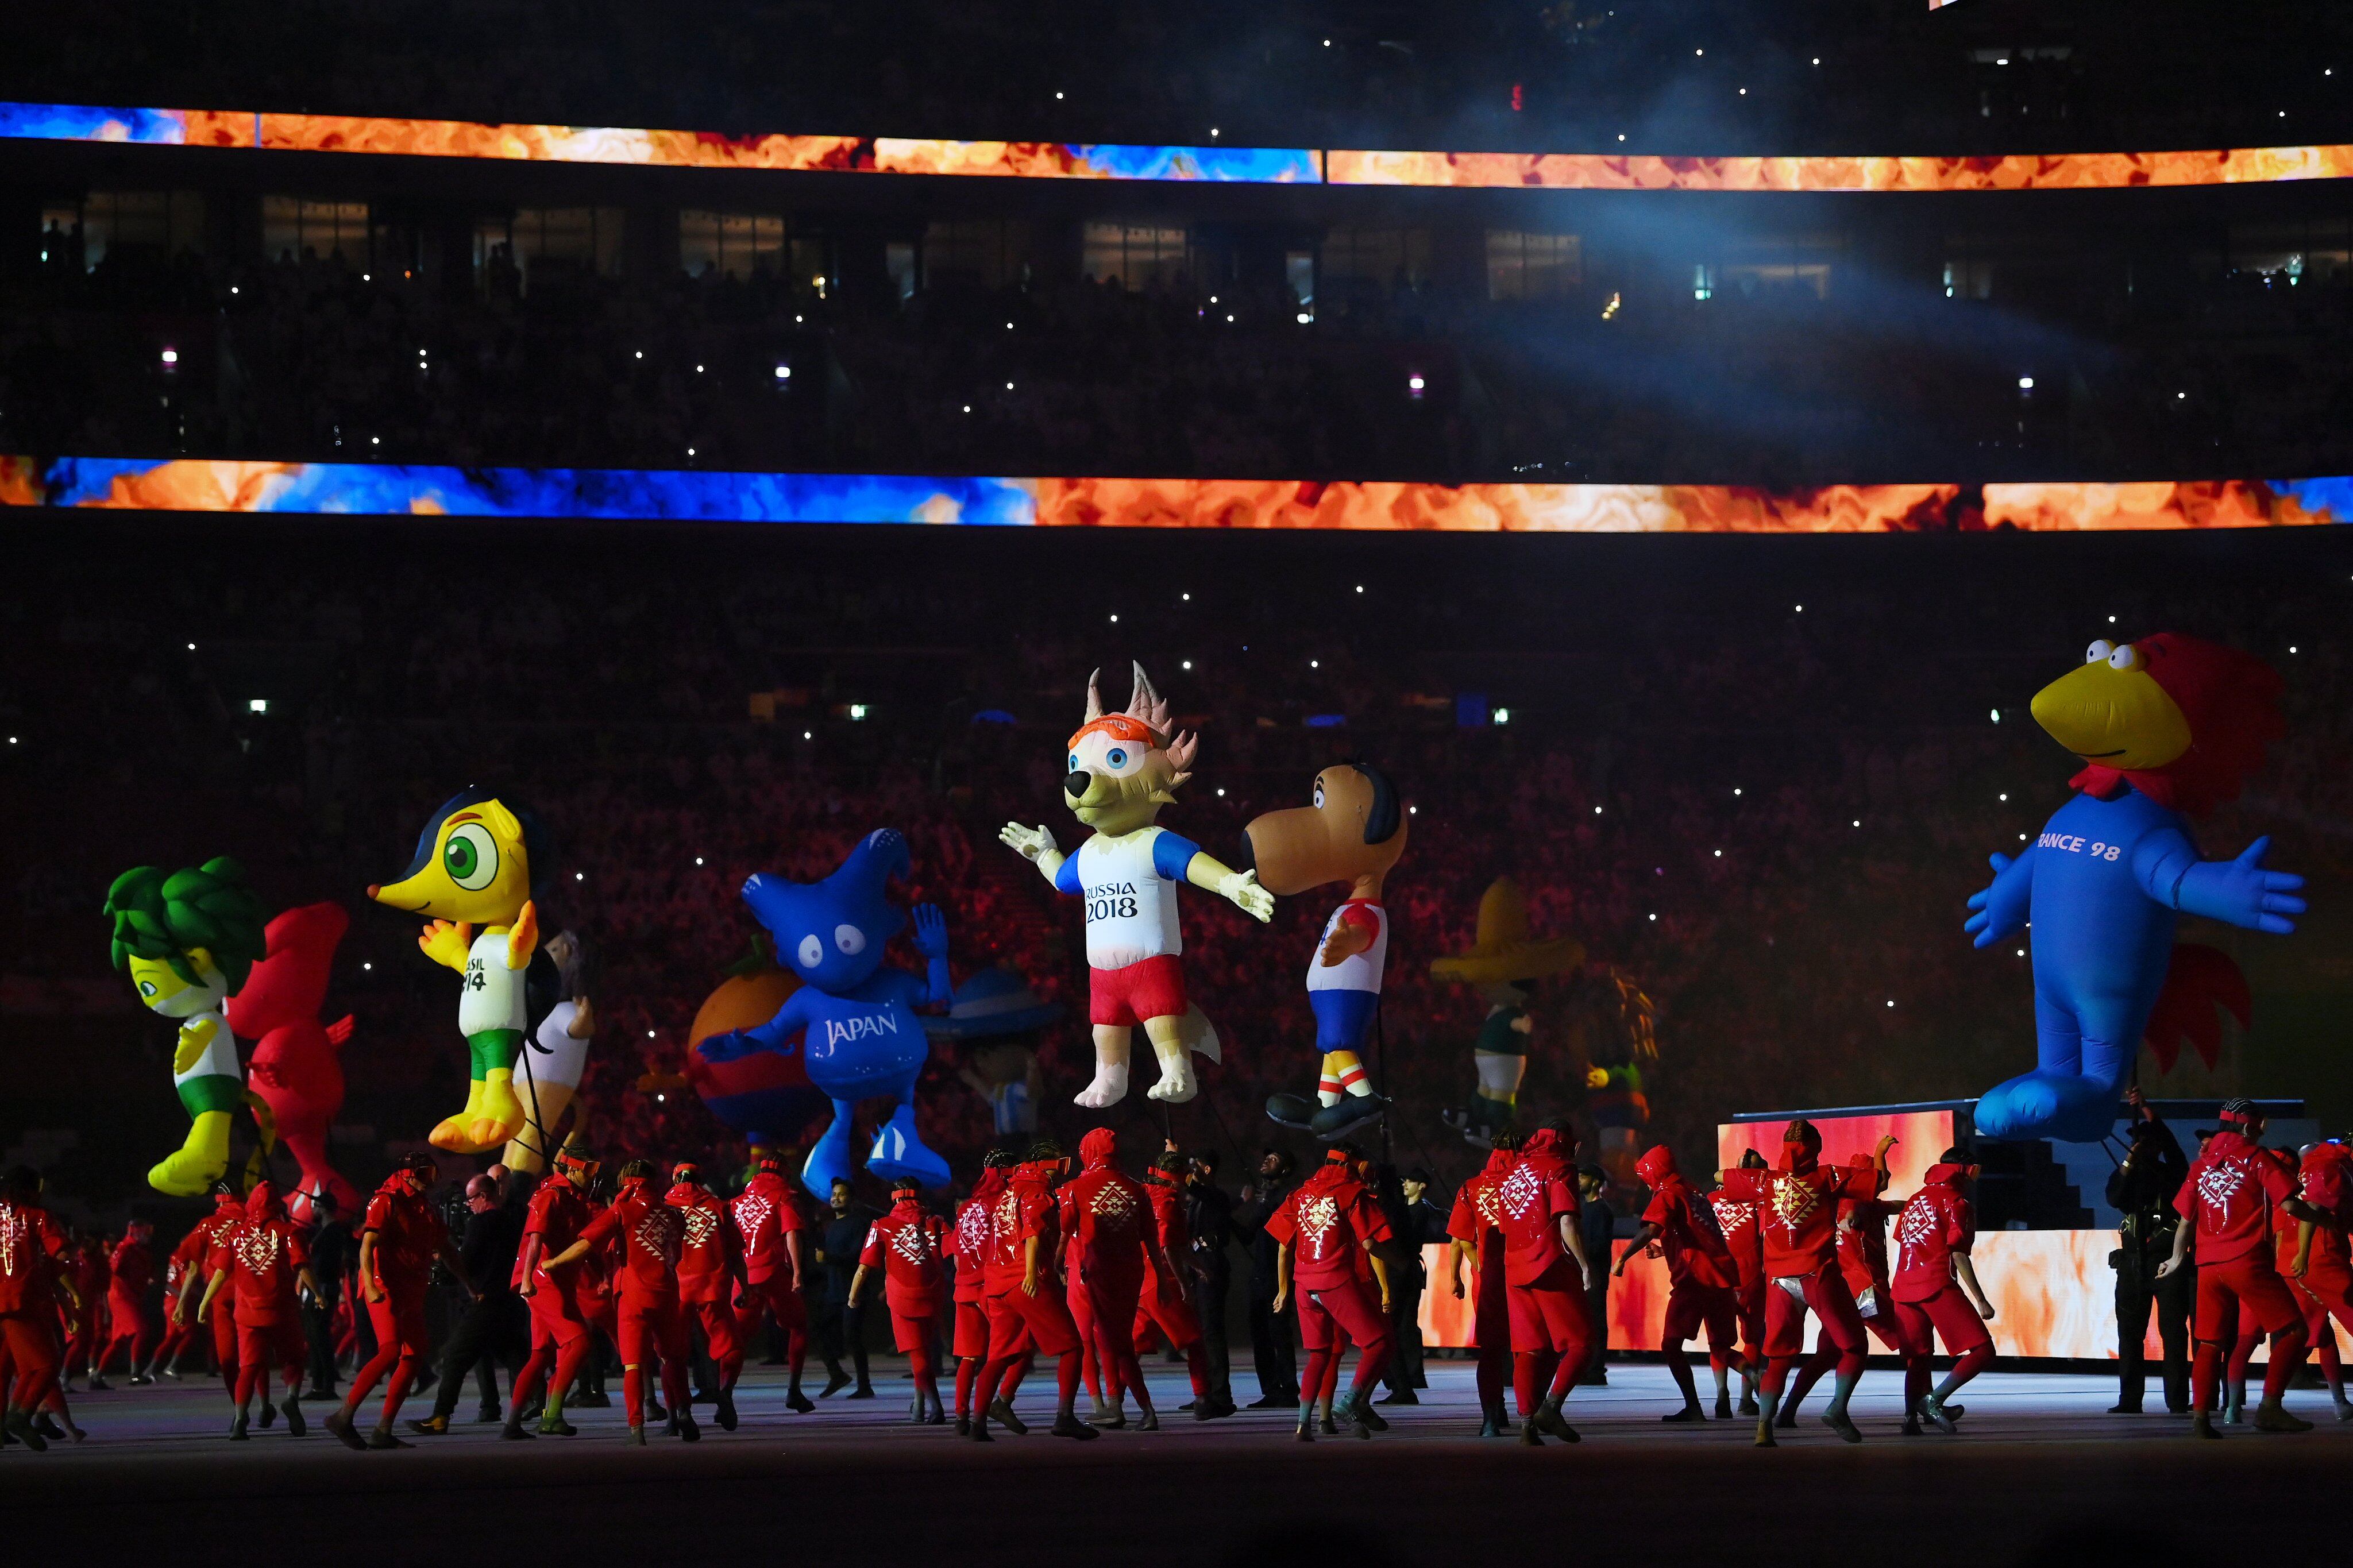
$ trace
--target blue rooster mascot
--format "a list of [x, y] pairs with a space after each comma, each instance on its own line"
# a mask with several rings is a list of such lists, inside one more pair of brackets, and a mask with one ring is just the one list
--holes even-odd
[[2031, 925], [2038, 1044], [2037, 1068], [1990, 1089], [1976, 1102], [1976, 1131], [1989, 1137], [2091, 1142], [2107, 1134], [2145, 1034], [2165, 1062], [2187, 1037], [2211, 1062], [2219, 1035], [2218, 1005], [2246, 1019], [2246, 984], [2229, 957], [2211, 948], [2174, 945], [2177, 919], [2185, 912], [2264, 932], [2289, 933], [2305, 908], [2301, 877], [2263, 868], [2269, 838], [2258, 838], [2233, 859], [2201, 860], [2189, 825], [2233, 797], [2284, 727], [2276, 706], [2282, 682], [2266, 664], [2241, 651], [2169, 633], [2126, 644], [2091, 643], [2084, 664], [2039, 691], [2031, 707], [2035, 721], [2084, 764], [2069, 782], [2076, 793], [2018, 858], [1992, 855], [1993, 882], [1969, 899], [1966, 929], [1984, 949]]

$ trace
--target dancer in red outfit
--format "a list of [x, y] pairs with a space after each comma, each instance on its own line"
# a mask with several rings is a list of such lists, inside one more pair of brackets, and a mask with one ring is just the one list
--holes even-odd
[[1155, 1268], [1173, 1274], [1163, 1255], [1155, 1265], [1147, 1258], [1160, 1250], [1146, 1190], [1118, 1169], [1116, 1134], [1106, 1127], [1091, 1130], [1081, 1141], [1082, 1172], [1061, 1189], [1070, 1227], [1066, 1242], [1075, 1267], [1070, 1271], [1088, 1307], [1081, 1330], [1092, 1336], [1108, 1390], [1106, 1426], [1124, 1426], [1124, 1398], [1131, 1391], [1138, 1400], [1142, 1430], [1157, 1430], [1156, 1413], [1143, 1378], [1134, 1346], [1134, 1328], [1148, 1272]]
[[744, 1271], [743, 1241], [727, 1209], [700, 1179], [699, 1169], [689, 1162], [675, 1166], [666, 1202], [679, 1212], [685, 1225], [677, 1272], [681, 1315], [689, 1325], [701, 1323], [718, 1383], [713, 1397], [714, 1418], [723, 1430], [734, 1431], [738, 1423], [732, 1395], [744, 1362], [737, 1314]]
[[1707, 1203], [1676, 1173], [1672, 1150], [1662, 1144], [1648, 1151], [1636, 1164], [1637, 1174], [1653, 1190], [1632, 1242], [1612, 1268], [1612, 1277], [1621, 1276], [1631, 1258], [1655, 1242], [1663, 1249], [1671, 1281], [1662, 1342], [1662, 1356], [1684, 1399], [1683, 1408], [1661, 1419], [1672, 1423], [1705, 1420], [1683, 1344], [1704, 1329], [1710, 1344], [1710, 1363], [1715, 1382], [1717, 1419], [1730, 1419], [1729, 1373], [1736, 1356], [1738, 1268]]
[[[429, 1156], [418, 1153], [383, 1184], [365, 1209], [356, 1271], [379, 1348], [374, 1357], [358, 1371], [341, 1407], [325, 1417], [322, 1425], [348, 1447], [384, 1450], [411, 1447], [392, 1434], [398, 1409], [432, 1352], [424, 1309], [432, 1266], [441, 1260], [452, 1278], [464, 1281], [467, 1270], [450, 1246], [447, 1227], [425, 1194], [438, 1177], [438, 1166]], [[388, 1373], [389, 1383], [380, 1418], [373, 1432], [363, 1438], [353, 1424], [360, 1405]]]
[[94, 1387], [119, 1348], [122, 1350], [132, 1386], [153, 1381], [145, 1365], [155, 1346], [156, 1335], [145, 1299], [156, 1278], [152, 1247], [153, 1227], [146, 1220], [132, 1220], [111, 1255], [108, 1315], [111, 1327], [106, 1344], [92, 1370]]
[[551, 1275], [548, 1261], [573, 1249], [594, 1213], [587, 1194], [597, 1173], [597, 1163], [574, 1144], [566, 1143], [554, 1161], [555, 1178], [543, 1184], [532, 1195], [514, 1276], [517, 1291], [527, 1302], [533, 1327], [533, 1352], [512, 1386], [512, 1403], [501, 1436], [508, 1441], [527, 1438], [523, 1415], [553, 1366], [538, 1432], [543, 1436], [576, 1435], [562, 1415], [565, 1399], [594, 1342], [585, 1300], [600, 1290], [595, 1265], [585, 1258]]
[[1784, 1130], [1780, 1165], [1770, 1170], [1744, 1167], [1718, 1174], [1726, 1195], [1757, 1204], [1767, 1275], [1765, 1352], [1767, 1358], [1755, 1440], [1757, 1447], [1775, 1447], [1774, 1424], [1790, 1369], [1801, 1356], [1806, 1312], [1810, 1309], [1839, 1353], [1834, 1394], [1821, 1419], [1849, 1443], [1862, 1440], [1847, 1414], [1848, 1401], [1865, 1366], [1865, 1331], [1835, 1257], [1837, 1202], [1842, 1197], [1874, 1197], [1883, 1178], [1885, 1153], [1895, 1139], [1883, 1136], [1869, 1168], [1823, 1167], [1819, 1163], [1821, 1137], [1810, 1122], [1796, 1118]]
[[670, 1412], [670, 1429], [687, 1442], [698, 1441], [701, 1432], [690, 1415], [685, 1363], [688, 1334], [681, 1308], [677, 1268], [686, 1224], [679, 1211], [660, 1200], [652, 1191], [653, 1163], [640, 1158], [623, 1166], [620, 1190], [612, 1205], [588, 1223], [574, 1244], [543, 1265], [551, 1270], [574, 1263], [610, 1239], [621, 1247], [617, 1339], [625, 1371], [625, 1398], [628, 1444], [644, 1447], [645, 1373], [649, 1364], [658, 1363], [663, 1398]]
[[[1330, 1411], [1332, 1420], [1346, 1419], [1361, 1439], [1388, 1425], [1371, 1406], [1371, 1393], [1391, 1350], [1389, 1321], [1391, 1298], [1387, 1264], [1372, 1247], [1393, 1238], [1387, 1220], [1356, 1173], [1357, 1152], [1344, 1143], [1330, 1150], [1324, 1163], [1266, 1222], [1265, 1234], [1279, 1244], [1272, 1311], [1281, 1313], [1296, 1283], [1302, 1341], [1309, 1353], [1297, 1433], [1300, 1442], [1314, 1440], [1319, 1404], [1332, 1399], [1345, 1343], [1356, 1345], [1359, 1359], [1347, 1397]], [[1358, 1270], [1367, 1264], [1377, 1287], [1377, 1305]]]
[[100, 1235], [77, 1236], [69, 1255], [74, 1289], [75, 1304], [61, 1313], [68, 1339], [64, 1365], [59, 1380], [61, 1392], [77, 1368], [84, 1372], [92, 1393], [108, 1389], [98, 1366], [106, 1341], [105, 1315], [111, 1285], [110, 1252]]
[[[1916, 1410], [1929, 1389], [1929, 1341], [1914, 1342], [1894, 1307], [1885, 1235], [1897, 1207], [1875, 1196], [1841, 1198], [1837, 1204], [1836, 1245], [1840, 1269], [1864, 1327], [1903, 1363], [1905, 1374], [1905, 1435], [1918, 1436], [1922, 1432]], [[1841, 1359], [1839, 1346], [1827, 1337], [1819, 1337], [1814, 1355], [1803, 1365], [1783, 1400], [1777, 1423], [1781, 1429], [1794, 1428], [1799, 1407], [1808, 1392]], [[1883, 1191], [1887, 1179], [1871, 1156], [1856, 1153], [1845, 1163], [1851, 1171], [1876, 1172], [1877, 1190]]]
[[1056, 1220], [1058, 1242], [1052, 1267], [1063, 1282], [1063, 1300], [1081, 1339], [1083, 1382], [1092, 1405], [1086, 1423], [1098, 1428], [1124, 1426], [1124, 1416], [1114, 1418], [1113, 1405], [1106, 1397], [1106, 1376], [1095, 1327], [1093, 1308], [1071, 1248], [1078, 1222], [1070, 1182], [1062, 1181], [1056, 1190]]
[[1933, 1391], [1910, 1396], [1912, 1418], [1934, 1424], [1948, 1435], [1956, 1435], [1957, 1415], [1947, 1403], [1957, 1390], [1992, 1363], [1995, 1349], [1985, 1325], [1996, 1313], [1977, 1279], [1970, 1253], [1976, 1232], [1973, 1208], [1960, 1188], [1976, 1172], [1958, 1149], [1947, 1149], [1927, 1173], [1925, 1185], [1904, 1205], [1894, 1226], [1897, 1249], [1891, 1292], [1907, 1339], [1917, 1348], [1924, 1369], [1933, 1346], [1932, 1333], [1941, 1335], [1947, 1353], [1957, 1358], [1953, 1369]]
[[1571, 1443], [1579, 1439], [1562, 1415], [1560, 1407], [1588, 1358], [1593, 1331], [1587, 1319], [1586, 1283], [1597, 1265], [1586, 1257], [1579, 1226], [1576, 1173], [1570, 1160], [1573, 1143], [1566, 1125], [1553, 1121], [1530, 1135], [1497, 1190], [1505, 1254], [1505, 1279], [1522, 1444], [1540, 1447], [1542, 1431]]
[[2177, 1229], [2172, 1255], [2158, 1272], [2164, 1279], [2181, 1268], [2194, 1230], [2198, 1248], [2197, 1348], [2193, 1370], [2193, 1435], [2216, 1438], [2211, 1419], [2222, 1365], [2238, 1319], [2249, 1313], [2274, 1336], [2263, 1393], [2253, 1424], [2264, 1431], [2307, 1431], [2310, 1425], [2284, 1411], [2280, 1399], [2305, 1359], [2307, 1333], [2300, 1303], [2277, 1272], [2270, 1230], [2274, 1205], [2301, 1218], [2318, 1219], [2318, 1212], [2295, 1195], [2295, 1180], [2284, 1157], [2259, 1147], [2265, 1120], [2251, 1101], [2236, 1098], [2223, 1106], [2221, 1127], [2192, 1163], [2175, 1205], [2187, 1222]]
[[1130, 1337], [1140, 1342], [1155, 1329], [1186, 1359], [1194, 1396], [1192, 1406], [1197, 1423], [1235, 1414], [1231, 1402], [1220, 1402], [1212, 1394], [1208, 1363], [1202, 1328], [1187, 1297], [1184, 1271], [1192, 1248], [1185, 1181], [1186, 1159], [1172, 1144], [1159, 1156], [1142, 1180], [1154, 1221], [1146, 1254], [1146, 1273]]
[[[207, 1279], [206, 1263], [218, 1233], [243, 1218], [244, 1202], [226, 1182], [215, 1189], [216, 1210], [190, 1231], [172, 1257], [182, 1270], [171, 1321], [191, 1337], [196, 1336], [198, 1321], [193, 1314], [194, 1299]], [[234, 1404], [238, 1367], [237, 1326], [233, 1294], [217, 1304], [209, 1317], [216, 1362], [227, 1392]]]
[[1043, 1138], [1031, 1147], [1029, 1160], [1018, 1167], [993, 1215], [984, 1283], [990, 1325], [989, 1360], [983, 1372], [971, 1428], [974, 1440], [988, 1441], [987, 1424], [993, 1418], [1017, 1431], [1021, 1429], [1003, 1418], [997, 1405], [998, 1390], [1007, 1374], [1035, 1352], [1058, 1356], [1058, 1409], [1051, 1434], [1085, 1441], [1100, 1436], [1095, 1429], [1076, 1418], [1073, 1408], [1082, 1370], [1082, 1342], [1051, 1270], [1059, 1241], [1053, 1180], [1066, 1161], [1060, 1144]]
[[1505, 1274], [1505, 1247], [1501, 1230], [1500, 1184], [1516, 1161], [1520, 1139], [1510, 1128], [1496, 1128], [1491, 1135], [1493, 1151], [1484, 1168], [1461, 1184], [1451, 1215], [1449, 1271], [1454, 1295], [1459, 1300], [1467, 1294], [1461, 1271], [1463, 1257], [1469, 1255], [1474, 1272], [1473, 1337], [1477, 1353], [1476, 1379], [1482, 1415], [1481, 1436], [1508, 1436], [1513, 1428], [1504, 1404], [1504, 1393], [1511, 1381], [1513, 1362]]
[[2302, 1151], [2300, 1196], [2316, 1216], [2303, 1219], [2282, 1211], [2277, 1228], [2277, 1263], [2303, 1301], [2312, 1351], [2321, 1366], [2339, 1422], [2353, 1420], [2353, 1403], [2348, 1403], [2332, 1318], [2353, 1333], [2353, 1252], [2348, 1252], [2346, 1217], [2353, 1206], [2353, 1151], [2339, 1143], [2317, 1143]]
[[747, 1345], [758, 1331], [764, 1310], [786, 1334], [788, 1379], [786, 1407], [803, 1415], [816, 1408], [802, 1390], [801, 1382], [808, 1342], [807, 1304], [802, 1294], [810, 1222], [776, 1159], [762, 1159], [747, 1188], [728, 1205], [744, 1249], [744, 1279], [742, 1310], [738, 1321], [738, 1341]]
[[228, 1436], [231, 1440], [248, 1441], [248, 1409], [256, 1391], [267, 1401], [268, 1373], [273, 1361], [280, 1368], [289, 1436], [301, 1437], [307, 1427], [299, 1405], [307, 1346], [301, 1328], [298, 1287], [321, 1295], [301, 1233], [290, 1222], [272, 1183], [259, 1182], [248, 1197], [244, 1219], [216, 1233], [206, 1267], [210, 1278], [198, 1310], [199, 1318], [213, 1310], [216, 1298], [233, 1284], [239, 1343], [237, 1409]]
[[904, 1175], [893, 1183], [892, 1209], [871, 1225], [849, 1291], [848, 1305], [858, 1306], [871, 1272], [879, 1268], [884, 1274], [884, 1293], [897, 1350], [908, 1355], [918, 1394], [913, 1418], [917, 1425], [940, 1425], [945, 1420], [937, 1388], [933, 1349], [942, 1298], [941, 1224], [922, 1206], [919, 1182]]
[[994, 1149], [985, 1156], [982, 1173], [959, 1208], [943, 1249], [955, 1264], [953, 1296], [954, 1322], [951, 1352], [957, 1360], [955, 1421], [957, 1436], [969, 1436], [974, 1408], [973, 1395], [988, 1352], [988, 1321], [985, 1303], [984, 1277], [995, 1208], [1007, 1188], [1006, 1172], [1013, 1163], [1010, 1155]]
[[68, 1237], [41, 1205], [42, 1178], [28, 1167], [17, 1166], [0, 1178], [0, 1400], [5, 1403], [0, 1424], [8, 1437], [38, 1453], [47, 1446], [33, 1421], [55, 1393], [60, 1369], [59, 1343], [55, 1326], [59, 1304], [72, 1300], [72, 1287], [61, 1271], [69, 1264]]
[[[1758, 1203], [1753, 1200], [1735, 1198], [1719, 1184], [1706, 1198], [1739, 1273], [1736, 1289], [1737, 1314], [1742, 1341], [1742, 1394], [1736, 1413], [1746, 1419], [1758, 1413], [1756, 1392], [1762, 1370], [1766, 1279]], [[1742, 1154], [1741, 1168], [1766, 1169], [1767, 1162], [1752, 1148]]]

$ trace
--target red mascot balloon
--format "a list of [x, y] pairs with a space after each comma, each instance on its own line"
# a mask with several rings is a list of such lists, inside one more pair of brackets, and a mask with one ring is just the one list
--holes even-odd
[[285, 910], [265, 927], [267, 954], [253, 965], [246, 984], [227, 1005], [227, 1017], [234, 1035], [257, 1041], [249, 1062], [248, 1083], [274, 1116], [276, 1134], [301, 1166], [301, 1180], [290, 1205], [298, 1220], [309, 1220], [312, 1194], [331, 1192], [341, 1215], [356, 1216], [364, 1206], [364, 1195], [328, 1161], [327, 1136], [343, 1100], [345, 1084], [339, 1055], [354, 1025], [350, 1015], [322, 1026], [318, 1016], [325, 999], [333, 956], [349, 923], [347, 913], [336, 903], [323, 902]]

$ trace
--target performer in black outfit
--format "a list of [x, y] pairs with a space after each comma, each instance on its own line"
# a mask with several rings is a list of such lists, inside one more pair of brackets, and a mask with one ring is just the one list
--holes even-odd
[[318, 1222], [309, 1241], [311, 1268], [321, 1293], [315, 1296], [305, 1295], [300, 1306], [310, 1352], [310, 1387], [304, 1397], [312, 1400], [338, 1398], [334, 1325], [344, 1281], [353, 1263], [353, 1242], [348, 1224], [339, 1215], [332, 1192], [322, 1191], [312, 1196], [311, 1206]]
[[2120, 1400], [2111, 1413], [2141, 1413], [2146, 1382], [2145, 1344], [2150, 1312], [2155, 1310], [2164, 1352], [2162, 1374], [2167, 1409], [2177, 1414], [2189, 1410], [2189, 1321], [2197, 1291], [2194, 1265], [2158, 1279], [2158, 1268], [2170, 1255], [2179, 1217], [2172, 1203], [2188, 1173], [2188, 1160], [2177, 1139], [2134, 1087], [2125, 1098], [2139, 1117], [2129, 1129], [2130, 1149], [2106, 1184], [2106, 1202], [2120, 1212], [2120, 1247], [2109, 1256], [2116, 1275], [2115, 1306], [2119, 1339]]
[[1192, 1239], [1189, 1267], [1193, 1309], [1205, 1336], [1209, 1373], [1209, 1396], [1213, 1407], [1232, 1408], [1228, 1307], [1231, 1274], [1229, 1248], [1234, 1238], [1233, 1199], [1215, 1184], [1219, 1156], [1213, 1149], [1191, 1155], [1187, 1185], [1187, 1226]]
[[838, 1180], [831, 1188], [829, 1214], [824, 1218], [820, 1231], [818, 1259], [823, 1268], [822, 1289], [813, 1317], [820, 1352], [828, 1370], [828, 1382], [819, 1397], [829, 1396], [852, 1382], [841, 1365], [845, 1351], [855, 1371], [855, 1387], [847, 1397], [857, 1400], [876, 1397], [871, 1381], [865, 1331], [866, 1305], [849, 1305], [849, 1291], [868, 1231], [878, 1213], [853, 1201], [849, 1183]]
[[1255, 1182], [1245, 1185], [1232, 1217], [1233, 1230], [1250, 1249], [1251, 1263], [1248, 1299], [1255, 1372], [1262, 1395], [1249, 1407], [1296, 1409], [1301, 1396], [1296, 1365], [1294, 1310], [1288, 1302], [1281, 1312], [1274, 1310], [1280, 1244], [1265, 1233], [1265, 1226], [1289, 1197], [1293, 1163], [1288, 1152], [1271, 1147], [1264, 1151]]
[[445, 1434], [470, 1373], [474, 1372], [483, 1396], [477, 1421], [498, 1423], [504, 1415], [498, 1399], [494, 1363], [505, 1363], [511, 1383], [529, 1353], [525, 1305], [516, 1293], [512, 1278], [522, 1240], [523, 1218], [516, 1205], [501, 1200], [499, 1185], [487, 1175], [475, 1175], [466, 1188], [467, 1215], [459, 1251], [470, 1300], [444, 1344], [434, 1405], [429, 1417], [409, 1421], [411, 1430], [427, 1435]]

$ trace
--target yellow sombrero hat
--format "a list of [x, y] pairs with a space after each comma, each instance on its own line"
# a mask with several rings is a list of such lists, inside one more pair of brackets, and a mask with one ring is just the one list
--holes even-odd
[[1482, 894], [1478, 912], [1475, 941], [1469, 952], [1435, 959], [1430, 965], [1433, 976], [1475, 984], [1505, 983], [1535, 979], [1576, 969], [1585, 962], [1582, 945], [1572, 938], [1531, 939], [1525, 899], [1517, 882], [1508, 876], [1497, 879]]

